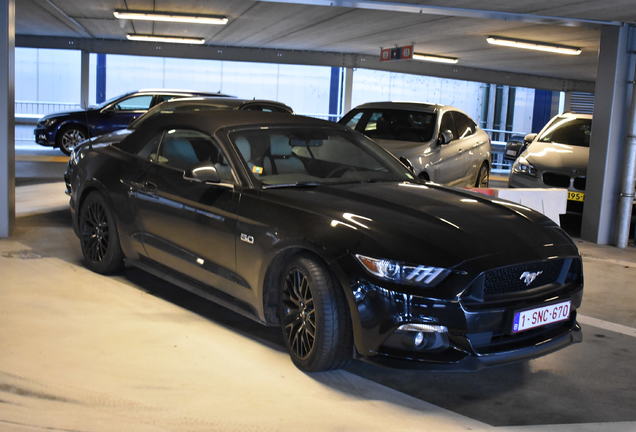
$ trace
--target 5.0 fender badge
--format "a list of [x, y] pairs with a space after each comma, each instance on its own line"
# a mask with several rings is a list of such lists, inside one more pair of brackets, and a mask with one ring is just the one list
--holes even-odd
[[543, 273], [543, 271], [533, 272], [529, 272], [527, 271], [522, 273], [519, 279], [523, 281], [526, 286], [529, 286], [539, 275]]
[[254, 242], [254, 238], [253, 236], [242, 233], [240, 235], [240, 240], [245, 242], [249, 244], [253, 244]]

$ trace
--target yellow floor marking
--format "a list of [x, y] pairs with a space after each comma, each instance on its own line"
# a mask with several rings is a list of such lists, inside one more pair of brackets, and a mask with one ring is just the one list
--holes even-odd
[[15, 161], [38, 162], [53, 162], [64, 163], [68, 162], [68, 156], [57, 156], [35, 155], [16, 155]]

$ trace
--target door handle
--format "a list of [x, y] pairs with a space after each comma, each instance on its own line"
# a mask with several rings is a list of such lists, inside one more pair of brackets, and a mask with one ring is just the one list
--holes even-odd
[[152, 192], [156, 191], [157, 187], [158, 186], [154, 183], [149, 181], [141, 182], [130, 181], [129, 184], [131, 187], [131, 189], [135, 189], [142, 192]]

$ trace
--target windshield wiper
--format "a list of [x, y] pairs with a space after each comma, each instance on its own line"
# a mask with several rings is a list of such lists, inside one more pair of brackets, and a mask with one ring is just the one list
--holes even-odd
[[281, 188], [300, 187], [313, 187], [322, 185], [322, 183], [313, 181], [307, 181], [303, 182], [288, 183], [278, 184], [267, 184], [262, 186], [263, 189]]

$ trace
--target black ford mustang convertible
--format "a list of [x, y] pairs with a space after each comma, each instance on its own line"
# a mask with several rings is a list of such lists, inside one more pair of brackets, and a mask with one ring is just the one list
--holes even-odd
[[111, 273], [125, 264], [138, 267], [266, 325], [280, 326], [293, 362], [302, 370], [317, 371], [340, 367], [353, 356], [388, 365], [436, 368], [472, 369], [537, 357], [581, 340], [575, 313], [581, 302], [583, 282], [581, 260], [576, 247], [565, 233], [547, 218], [523, 206], [417, 180], [398, 160], [361, 134], [330, 122], [278, 113], [217, 111], [213, 112], [157, 114], [131, 133], [112, 134], [77, 147], [69, 162], [66, 179], [75, 228], [88, 268], [101, 273]]

